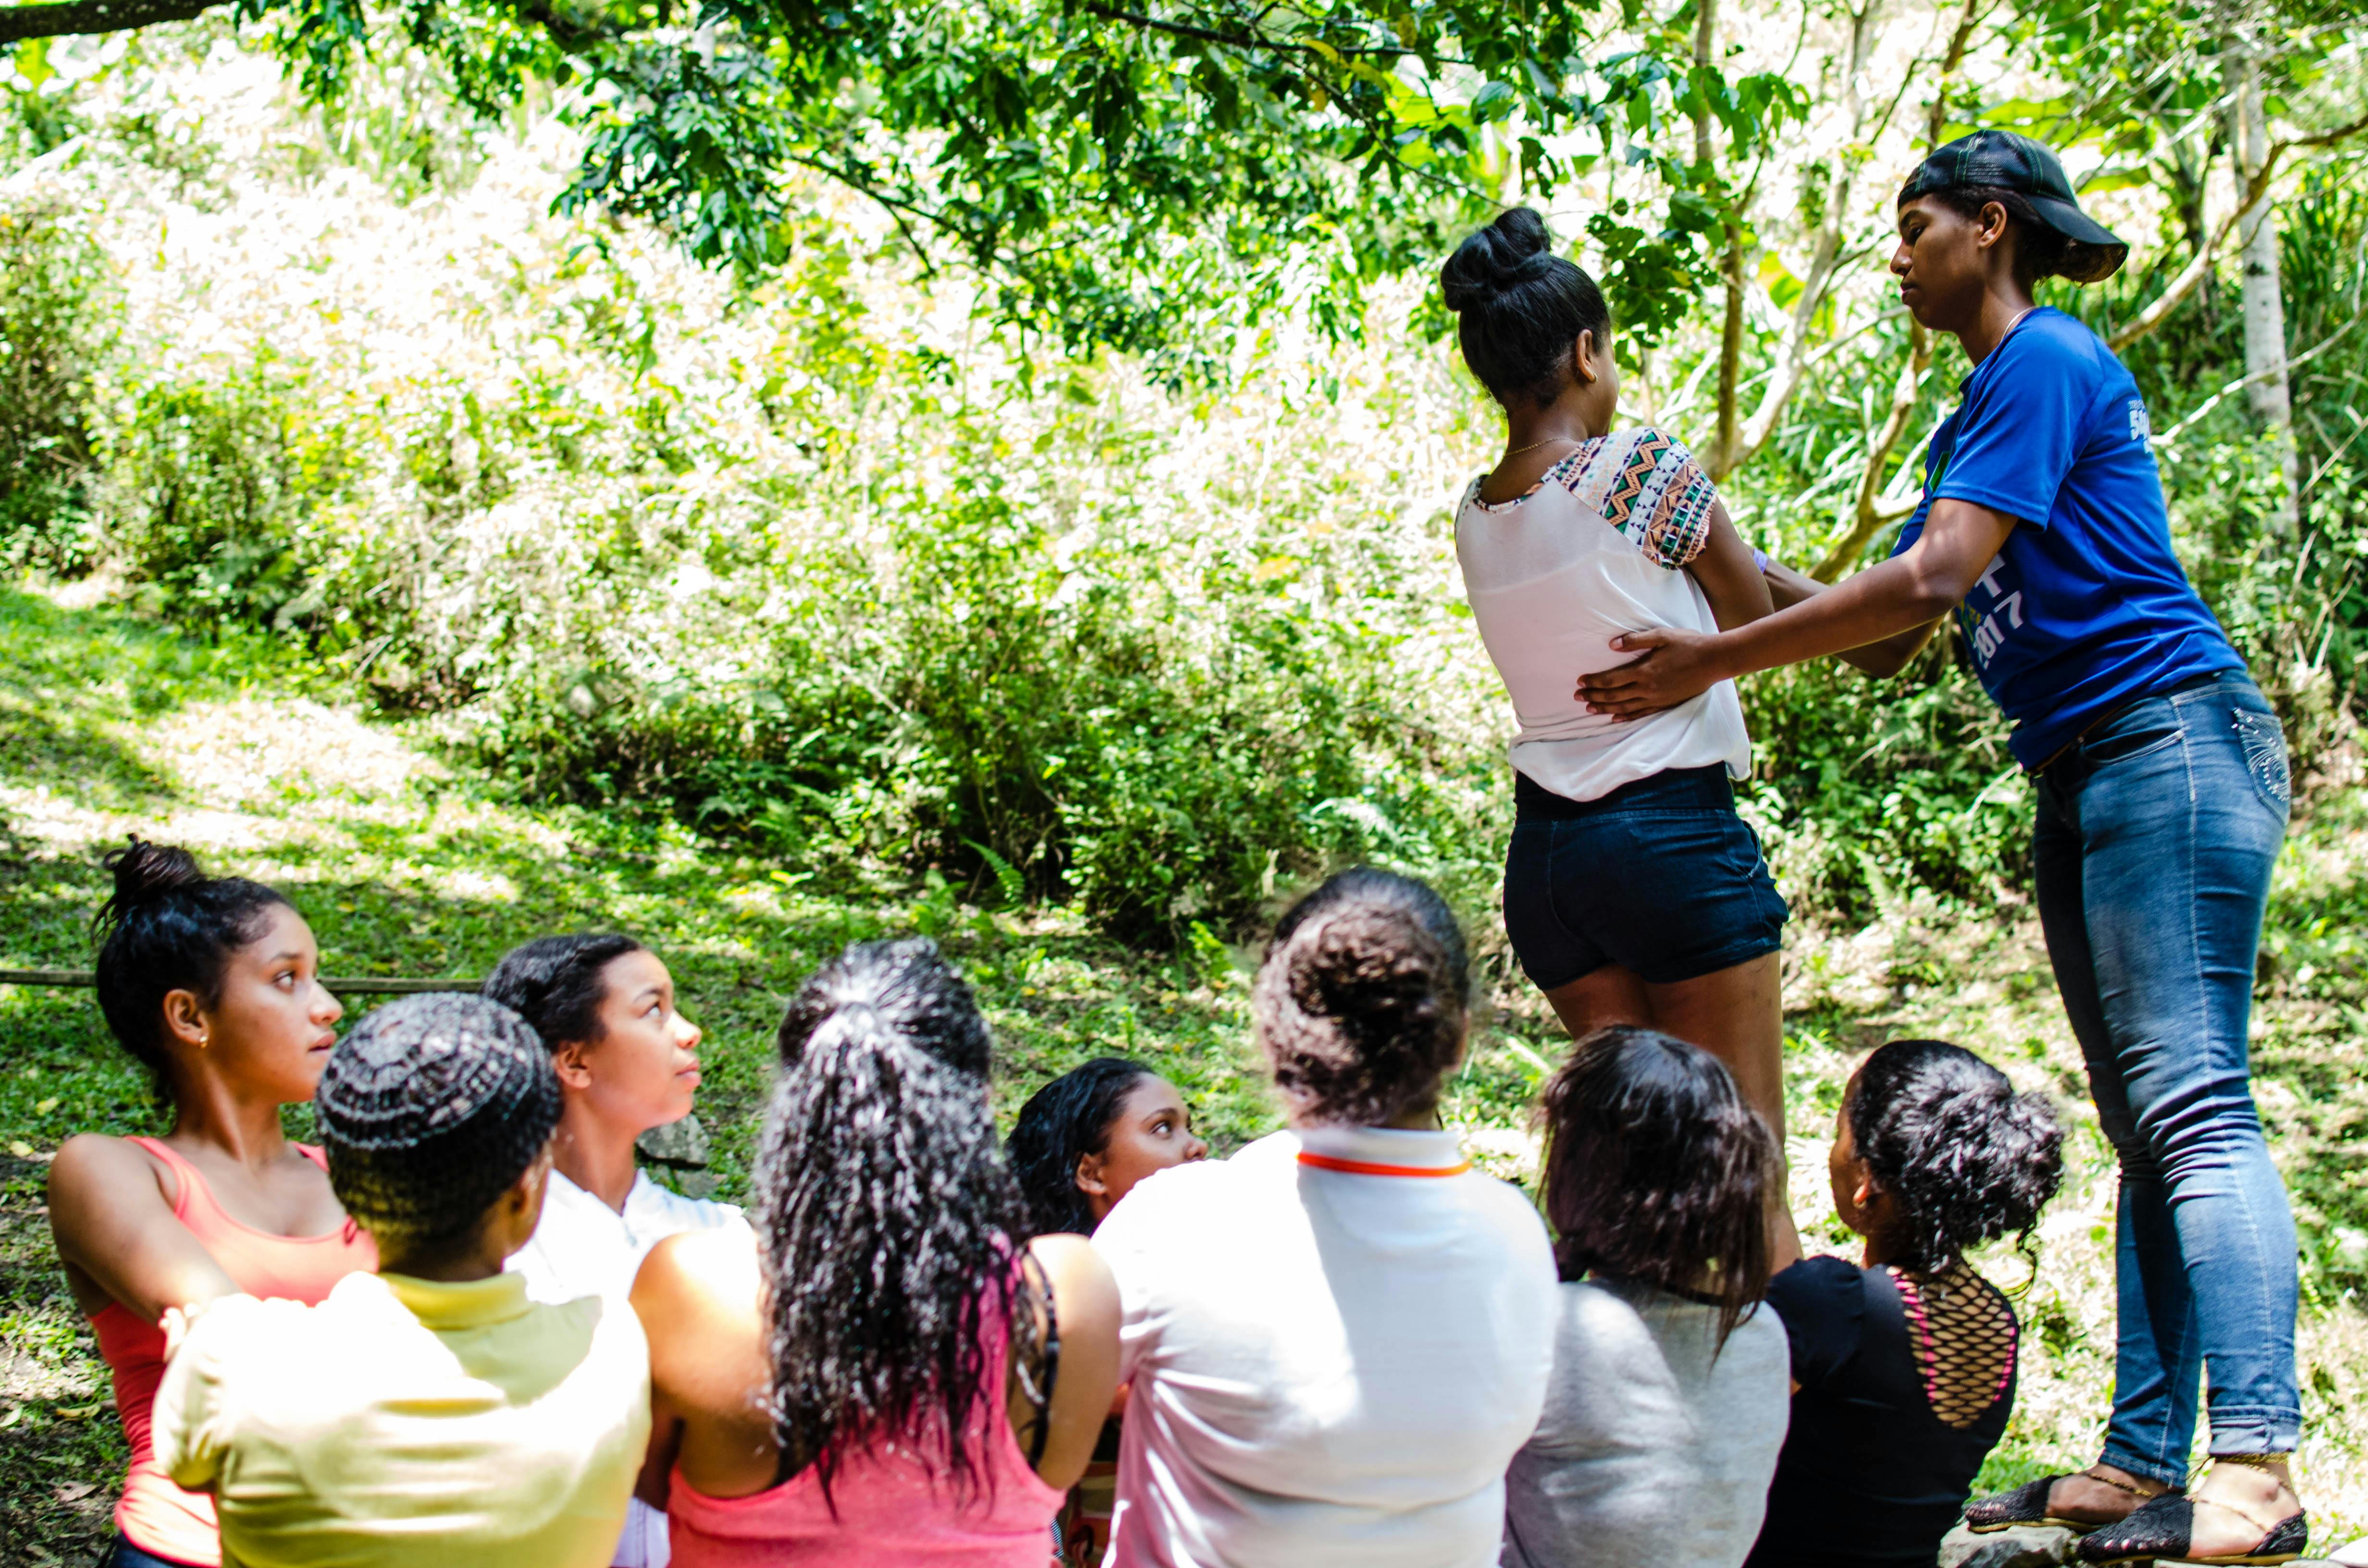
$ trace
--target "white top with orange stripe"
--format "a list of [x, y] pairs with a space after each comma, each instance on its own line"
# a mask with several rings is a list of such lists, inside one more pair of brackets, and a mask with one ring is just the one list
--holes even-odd
[[1165, 1171], [1138, 1186], [1099, 1229], [1094, 1242], [1115, 1273], [1122, 1296], [1122, 1375], [1133, 1383], [1121, 1443], [1112, 1562], [1168, 1568], [1480, 1568], [1497, 1560], [1507, 1463], [1535, 1429], [1551, 1361], [1557, 1277], [1543, 1223], [1518, 1190], [1473, 1171], [1451, 1132], [1324, 1127], [1274, 1134], [1232, 1157]]

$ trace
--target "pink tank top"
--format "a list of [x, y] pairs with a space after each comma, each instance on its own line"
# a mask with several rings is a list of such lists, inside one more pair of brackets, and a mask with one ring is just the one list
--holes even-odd
[[[667, 1508], [674, 1568], [763, 1568], [789, 1562], [810, 1568], [1046, 1568], [1052, 1555], [1050, 1527], [1066, 1497], [1039, 1478], [1019, 1445], [999, 1398], [983, 1405], [970, 1437], [982, 1445], [993, 1487], [962, 1505], [950, 1483], [908, 1451], [853, 1455], [835, 1472], [831, 1494], [836, 1517], [812, 1466], [775, 1487], [740, 1498], [712, 1498], [696, 1490], [675, 1470]], [[988, 1365], [1003, 1364], [1002, 1336], [997, 1333]]]
[[[198, 1568], [219, 1568], [222, 1559], [212, 1497], [178, 1488], [154, 1458], [151, 1408], [165, 1366], [165, 1341], [160, 1324], [143, 1322], [119, 1302], [110, 1301], [91, 1318], [100, 1354], [112, 1370], [118, 1412], [131, 1449], [131, 1465], [115, 1514], [117, 1530], [129, 1543], [154, 1556]], [[166, 1165], [179, 1187], [173, 1211], [241, 1290], [250, 1295], [318, 1303], [345, 1275], [376, 1269], [376, 1245], [351, 1220], [326, 1236], [293, 1238], [279, 1236], [246, 1226], [222, 1211], [198, 1169], [158, 1140], [135, 1136], [130, 1140]], [[299, 1144], [298, 1151], [325, 1171], [324, 1153], [317, 1147]]]

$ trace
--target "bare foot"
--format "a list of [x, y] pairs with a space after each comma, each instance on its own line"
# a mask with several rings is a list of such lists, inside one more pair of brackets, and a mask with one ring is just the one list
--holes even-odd
[[2291, 1485], [2287, 1464], [2283, 1460], [2265, 1465], [2234, 1463], [2218, 1460], [2192, 1494], [2199, 1503], [2220, 1506], [2198, 1506], [2193, 1517], [2191, 1554], [2197, 1557], [2227, 1556], [2248, 1552], [2279, 1523], [2303, 1508]]
[[2050, 1489], [2047, 1506], [2048, 1516], [2088, 1525], [2100, 1526], [2120, 1522], [2147, 1499], [2161, 1494], [2165, 1489], [2160, 1483], [2141, 1478], [2101, 1460], [2085, 1471], [2060, 1476]]

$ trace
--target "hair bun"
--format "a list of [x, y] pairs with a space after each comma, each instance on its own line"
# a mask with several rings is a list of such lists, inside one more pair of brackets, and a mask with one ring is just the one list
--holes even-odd
[[1446, 957], [1436, 941], [1406, 912], [1386, 906], [1349, 905], [1308, 922], [1287, 946], [1289, 992], [1293, 1003], [1307, 1016], [1333, 1020], [1338, 1027], [1383, 1034], [1396, 1032], [1437, 1005]]
[[146, 841], [129, 835], [126, 847], [105, 856], [101, 862], [113, 875], [113, 891], [98, 913], [98, 923], [102, 929], [112, 929], [133, 912], [174, 892], [206, 881], [194, 858], [188, 850]]
[[1487, 302], [1511, 286], [1541, 275], [1541, 257], [1551, 258], [1552, 237], [1541, 214], [1526, 206], [1506, 210], [1493, 222], [1464, 238], [1441, 268], [1443, 301], [1450, 311], [1458, 312]]

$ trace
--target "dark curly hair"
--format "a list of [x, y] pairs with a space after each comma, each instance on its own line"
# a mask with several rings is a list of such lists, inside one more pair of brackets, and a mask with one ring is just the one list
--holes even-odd
[[1015, 1262], [1029, 1233], [1025, 1204], [997, 1147], [987, 1095], [992, 1040], [970, 990], [926, 939], [855, 943], [809, 978], [790, 1003], [778, 1034], [781, 1063], [754, 1175], [754, 1221], [764, 1256], [772, 1415], [786, 1472], [814, 1466], [827, 1499], [838, 1465], [870, 1445], [891, 1442], [930, 1457], [966, 1497], [995, 1483], [970, 1413], [1003, 1409], [1004, 1362], [988, 1357], [990, 1327], [1011, 1323], [1024, 1366], [1041, 1358], [1034, 1311]]
[[[2077, 283], [2098, 281], [2113, 273], [2121, 258], [2111, 248], [2071, 239], [2045, 222], [2025, 194], [2004, 187], [1972, 186], [1934, 188], [1918, 194], [1968, 220], [1977, 220], [1986, 206], [1994, 202], [2004, 209], [2015, 231], [2015, 280], [2027, 290], [2046, 278], [2060, 277]], [[1903, 187], [1899, 202], [1909, 199], [1907, 189]]]
[[1293, 905], [1281, 919], [1253, 989], [1253, 1015], [1277, 1085], [1297, 1119], [1318, 1124], [1378, 1125], [1432, 1100], [1440, 1080], [1461, 1055], [1468, 1016], [1469, 970], [1464, 940], [1451, 911], [1438, 893], [1419, 881], [1362, 866], [1340, 872]]
[[542, 1042], [524, 1019], [504, 1006], [462, 992], [403, 996], [369, 1013], [330, 1054], [314, 1101], [332, 1188], [346, 1210], [390, 1253], [411, 1258], [446, 1256], [477, 1233], [490, 1207], [541, 1155], [561, 1116], [561, 1087]]
[[626, 936], [602, 933], [558, 936], [532, 939], [507, 951], [484, 983], [480, 994], [516, 1012], [534, 1028], [548, 1050], [570, 1044], [596, 1044], [602, 1031], [598, 1013], [608, 994], [603, 971], [613, 960], [646, 949], [641, 942]]
[[1927, 1274], [1943, 1271], [1969, 1248], [2008, 1233], [2028, 1240], [2041, 1211], [2056, 1192], [2062, 1175], [2062, 1126], [2052, 1102], [2037, 1093], [2017, 1094], [2004, 1074], [1961, 1046], [1930, 1039], [1888, 1041], [1866, 1057], [1850, 1082], [1844, 1108], [1853, 1144], [1878, 1187], [1895, 1199], [1898, 1216], [1894, 1232], [1880, 1238], [1908, 1271]]
[[1593, 1272], [1632, 1278], [1674, 1293], [1715, 1295], [1721, 1344], [1764, 1293], [1771, 1267], [1766, 1203], [1780, 1157], [1776, 1141], [1764, 1120], [1745, 1102], [1727, 1069], [1707, 1051], [1645, 1027], [1612, 1026], [1586, 1036], [1542, 1092], [1540, 1109], [1546, 1135], [1542, 1206], [1554, 1231], [1560, 1274], [1567, 1281]]
[[224, 972], [232, 954], [260, 937], [272, 909], [293, 906], [276, 889], [244, 879], [206, 877], [188, 850], [131, 837], [126, 848], [110, 853], [101, 862], [113, 875], [113, 892], [93, 918], [93, 934], [100, 941], [96, 962], [96, 990], [102, 1013], [117, 1040], [151, 1074], [161, 1095], [170, 1092], [161, 1004], [172, 990], [189, 990], [209, 1008], [218, 1004]]
[[1551, 236], [1540, 213], [1526, 207], [1508, 210], [1488, 225], [1465, 237], [1440, 268], [1444, 304], [1459, 316], [1459, 341], [1466, 364], [1501, 404], [1525, 397], [1541, 405], [1551, 403], [1570, 366], [1577, 335], [1591, 331], [1600, 346], [1610, 335], [1611, 315], [1597, 283], [1581, 267], [1553, 254]]
[[1026, 1200], [1035, 1233], [1091, 1233], [1095, 1226], [1091, 1209], [1076, 1185], [1077, 1164], [1085, 1156], [1107, 1152], [1112, 1127], [1134, 1086], [1156, 1075], [1148, 1065], [1125, 1058], [1099, 1057], [1057, 1077], [1039, 1089], [1020, 1109], [1007, 1146], [1008, 1156]]

